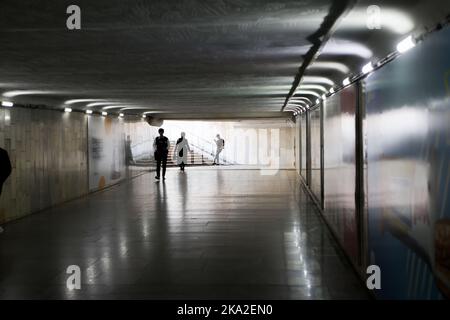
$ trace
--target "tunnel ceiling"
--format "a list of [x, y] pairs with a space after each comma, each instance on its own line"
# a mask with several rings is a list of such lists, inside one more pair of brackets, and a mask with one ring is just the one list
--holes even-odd
[[[134, 114], [146, 112], [166, 118], [213, 118], [279, 116], [290, 91], [299, 97], [312, 98], [303, 90], [321, 90], [317, 85], [330, 89], [330, 82], [340, 81], [344, 75], [360, 67], [363, 62], [390, 52], [394, 43], [420, 26], [442, 17], [446, 10], [438, 10], [431, 1], [389, 1], [389, 16], [381, 30], [368, 30], [365, 19], [366, 9], [371, 3], [363, 1], [307, 1], [207, 0], [149, 1], [139, 0], [124, 1], [98, 0], [94, 1], [2, 0], [0, 4], [0, 88], [3, 98], [21, 104], [41, 104], [56, 108], [63, 108], [69, 105], [73, 108]], [[81, 30], [69, 31], [66, 27], [66, 7], [76, 3], [81, 9]], [[405, 25], [396, 28], [388, 19], [396, 19]], [[438, 4], [448, 8], [444, 0]]]

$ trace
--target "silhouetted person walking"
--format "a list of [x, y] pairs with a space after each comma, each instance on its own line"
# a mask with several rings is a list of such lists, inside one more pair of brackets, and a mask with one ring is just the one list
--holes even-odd
[[132, 165], [136, 162], [134, 162], [132, 150], [131, 146], [132, 142], [129, 134], [125, 142], [125, 151], [126, 161], [126, 165]]
[[160, 178], [161, 165], [162, 163], [162, 176], [164, 180], [165, 178], [167, 160], [170, 144], [168, 138], [163, 135], [164, 133], [164, 129], [160, 128], [158, 131], [160, 135], [159, 137], [156, 137], [153, 146], [155, 151], [154, 155], [157, 163], [157, 174], [155, 178], [155, 179], [159, 180]]
[[177, 163], [180, 167], [181, 171], [185, 172], [184, 171], [185, 166], [187, 163], [188, 156], [188, 152], [191, 152], [189, 144], [186, 138], [185, 139], [185, 134], [183, 131], [180, 138], [177, 141], [174, 152], [175, 158], [176, 156]]
[[213, 165], [219, 165], [220, 163], [219, 154], [223, 151], [225, 142], [224, 139], [221, 138], [219, 134], [217, 134], [216, 137], [215, 141], [216, 145], [216, 154], [215, 156]]
[[[10, 161], [9, 156], [6, 150], [0, 148], [0, 197], [2, 192], [2, 188], [4, 183], [11, 173], [12, 169]], [[0, 225], [0, 233], [2, 233], [3, 229]]]

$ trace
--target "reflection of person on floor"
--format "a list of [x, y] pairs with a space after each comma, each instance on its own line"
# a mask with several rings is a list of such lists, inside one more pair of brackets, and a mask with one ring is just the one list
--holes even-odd
[[155, 159], [157, 163], [157, 174], [155, 178], [155, 179], [159, 180], [160, 178], [161, 165], [162, 163], [162, 175], [164, 180], [165, 178], [166, 168], [168, 152], [169, 152], [170, 143], [167, 137], [164, 136], [164, 129], [160, 128], [157, 132], [161, 135], [155, 138], [153, 146], [155, 151], [154, 154]]
[[130, 135], [127, 135], [127, 138], [125, 143], [125, 147], [126, 165], [130, 165], [134, 164], [134, 161], [131, 146], [132, 141], [131, 140]]
[[224, 148], [225, 140], [221, 138], [219, 134], [217, 134], [216, 137], [215, 141], [216, 145], [216, 154], [215, 156], [213, 165], [219, 165], [220, 163], [220, 161], [219, 156], [222, 151]]
[[177, 141], [174, 152], [175, 158], [176, 156], [177, 163], [180, 167], [180, 170], [184, 172], [185, 165], [187, 164], [188, 154], [188, 152], [192, 152], [191, 151], [188, 141], [185, 137], [185, 133], [181, 131], [181, 136]]
[[[4, 183], [11, 173], [12, 169], [10, 161], [9, 156], [6, 150], [0, 148], [0, 197], [2, 192], [2, 188]], [[0, 225], [0, 233], [2, 233], [3, 229]]]

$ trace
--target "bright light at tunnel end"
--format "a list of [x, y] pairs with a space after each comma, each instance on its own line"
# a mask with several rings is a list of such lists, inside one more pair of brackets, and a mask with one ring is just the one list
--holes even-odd
[[414, 47], [415, 47], [416, 44], [414, 39], [413, 38], [411, 34], [410, 36], [409, 36], [400, 42], [398, 44], [396, 48], [399, 53], [403, 53], [409, 50]]
[[108, 114], [108, 113], [104, 111], [100, 114], [102, 114], [102, 116], [107, 116]]
[[87, 115], [88, 113], [88, 115], [93, 113], [93, 111], [91, 110], [87, 110], [85, 111]]
[[72, 110], [71, 108], [65, 108], [64, 111], [65, 112], [69, 113], [73, 111]]

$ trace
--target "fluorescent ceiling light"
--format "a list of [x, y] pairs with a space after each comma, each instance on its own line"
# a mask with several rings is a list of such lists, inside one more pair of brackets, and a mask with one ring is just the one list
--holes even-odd
[[105, 101], [101, 99], [71, 99], [73, 100], [68, 100], [64, 102], [65, 105], [69, 105], [77, 103], [81, 103], [97, 101]]
[[329, 92], [332, 93], [336, 92], [335, 91], [333, 87], [331, 87]]
[[102, 114], [102, 116], [107, 116], [108, 114], [108, 113], [104, 111], [100, 114]]
[[399, 53], [403, 53], [409, 50], [414, 47], [415, 47], [415, 42], [412, 36], [410, 35], [399, 43], [398, 44], [397, 46], [397, 50]]
[[372, 72], [374, 69], [372, 63], [373, 62], [371, 62], [367, 63], [367, 64], [363, 66], [362, 71], [365, 74]]
[[93, 102], [88, 104], [87, 103], [86, 107], [93, 107], [97, 106], [110, 105], [118, 104], [120, 103], [108, 102]]
[[303, 109], [307, 108], [307, 105], [300, 105], [289, 103], [288, 102], [287, 108]]
[[103, 110], [114, 109], [119, 109], [127, 107], [123, 105], [118, 105], [112, 106], [110, 105], [102, 108]]
[[86, 114], [91, 114], [94, 112], [91, 110], [86, 110], [86, 112], [85, 110]]
[[309, 90], [307, 89], [314, 90], [319, 90], [323, 92], [326, 92], [327, 90], [324, 86], [316, 84], [303, 84], [303, 83], [298, 86], [297, 90], [302, 89], [304, 89]]
[[14, 103], [13, 105], [13, 102], [7, 101], [2, 101], [1, 105], [4, 107], [13, 107]]
[[305, 97], [301, 97], [296, 96], [292, 97], [289, 101], [293, 101], [304, 102], [311, 103], [311, 100]]
[[124, 115], [125, 114], [121, 113], [120, 112], [119, 117], [123, 117]]
[[346, 86], [350, 84], [350, 80], [348, 77], [343, 80], [343, 85]]
[[296, 94], [303, 95], [312, 95], [316, 97], [320, 97], [320, 94], [314, 91], [308, 90], [300, 90], [296, 91]]
[[65, 108], [64, 111], [69, 113], [73, 111], [72, 110], [71, 108]]
[[350, 72], [350, 70], [345, 64], [336, 62], [328, 61], [317, 61], [308, 67], [309, 70], [319, 69], [320, 70], [333, 70], [342, 73], [346, 74]]
[[306, 84], [309, 83], [317, 83], [321, 84], [330, 85], [330, 86], [334, 85], [334, 82], [330, 79], [326, 77], [318, 76], [304, 76], [302, 79], [302, 83]]
[[1, 95], [4, 97], [13, 97], [25, 95], [34, 95], [59, 94], [63, 92], [55, 91], [51, 91], [33, 90], [16, 90], [12, 91], [5, 92]]

